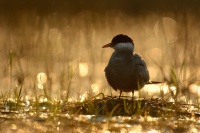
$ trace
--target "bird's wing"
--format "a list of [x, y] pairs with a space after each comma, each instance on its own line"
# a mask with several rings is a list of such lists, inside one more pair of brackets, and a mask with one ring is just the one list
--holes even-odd
[[115, 90], [116, 90], [118, 89], [114, 86], [117, 82], [113, 79], [115, 79], [116, 76], [117, 78], [116, 72], [112, 72], [114, 71], [109, 67], [107, 66], [104, 71], [105, 71], [105, 75], [108, 82], [111, 87]]
[[135, 53], [134, 56], [134, 63], [136, 64], [136, 68], [138, 72], [140, 77], [141, 77], [141, 80], [142, 78], [144, 82], [148, 82], [150, 78], [149, 76], [149, 72], [146, 65], [145, 61], [143, 60], [141, 56]]

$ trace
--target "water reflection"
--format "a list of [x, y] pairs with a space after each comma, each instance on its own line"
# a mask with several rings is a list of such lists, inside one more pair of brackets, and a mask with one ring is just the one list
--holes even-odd
[[[149, 115], [141, 116], [142, 115], [124, 116], [112, 116], [90, 115], [84, 115], [70, 114], [58, 111], [55, 107], [57, 103], [51, 104], [48, 102], [43, 101], [39, 103], [39, 107], [40, 111], [32, 109], [26, 112], [17, 113], [15, 112], [9, 112], [9, 114], [5, 112], [0, 111], [2, 123], [1, 121], [1, 131], [4, 132], [16, 131], [17, 132], [21, 131], [24, 132], [54, 132], [58, 131], [62, 133], [63, 132], [89, 132], [131, 132], [129, 133], [136, 132], [144, 132], [148, 133], [161, 132], [199, 132], [199, 127], [198, 129], [199, 121], [198, 112], [197, 116], [181, 115], [175, 115], [173, 111], [172, 114], [168, 113], [163, 114], [163, 116], [159, 117], [153, 117]], [[191, 114], [193, 111], [197, 112], [197, 107], [193, 107], [193, 110], [191, 110]], [[191, 107], [186, 108], [186, 110], [192, 109], [192, 105]], [[49, 109], [43, 109], [47, 107]], [[184, 105], [182, 103], [182, 108]]]

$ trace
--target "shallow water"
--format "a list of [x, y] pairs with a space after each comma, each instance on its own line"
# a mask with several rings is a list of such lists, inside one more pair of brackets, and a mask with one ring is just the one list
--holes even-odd
[[59, 114], [56, 116], [49, 116], [45, 113], [41, 113], [39, 117], [32, 114], [16, 114], [12, 113], [10, 114], [1, 114], [0, 123], [1, 121], [1, 132], [6, 133], [10, 133], [14, 132], [21, 133], [32, 133], [36, 132], [41, 133], [45, 132], [50, 133], [56, 132], [62, 133], [67, 132], [71, 132], [75, 133], [82, 132], [84, 133], [89, 132], [103, 132], [108, 133], [113, 132], [120, 133], [118, 132], [129, 133], [141, 132], [148, 133], [155, 133], [164, 132], [168, 133], [175, 132], [175, 133], [182, 132], [191, 132], [196, 133], [200, 131], [200, 122], [199, 118], [190, 117], [181, 117], [177, 118], [173, 117], [169, 118], [156, 118], [148, 116], [146, 117], [136, 116], [128, 117], [120, 116], [110, 117], [98, 116], [86, 115], [70, 116], [66, 114]]
[[[137, 114], [137, 111], [134, 115], [126, 116], [112, 116], [112, 110], [109, 115], [80, 115], [80, 109], [74, 112], [68, 113], [71, 111], [62, 110], [67, 108], [70, 110], [68, 106], [64, 105], [58, 106], [58, 104], [54, 104], [49, 102], [40, 102], [37, 109], [37, 105], [31, 106], [38, 103], [31, 103], [27, 106], [23, 103], [18, 104], [14, 102], [6, 102], [1, 106], [0, 119], [0, 132], [5, 133], [62, 133], [67, 132], [80, 133], [78, 132], [86, 133], [90, 132], [99, 133], [137, 133], [161, 133], [159, 132], [174, 133], [185, 132], [191, 133], [191, 132], [195, 133], [200, 132], [200, 121], [198, 112], [198, 107], [193, 105], [185, 104], [174, 104], [170, 102], [162, 102], [163, 106], [156, 105], [162, 101], [156, 99], [148, 100], [142, 100], [151, 105], [146, 107], [152, 107], [146, 114]], [[112, 102], [116, 100], [118, 104], [121, 103], [114, 98]], [[77, 107], [75, 104], [71, 106]], [[118, 111], [114, 110], [116, 112]]]

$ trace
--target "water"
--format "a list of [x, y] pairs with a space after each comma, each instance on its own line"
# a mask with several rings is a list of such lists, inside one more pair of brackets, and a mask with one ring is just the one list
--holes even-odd
[[76, 132], [80, 132], [84, 133], [89, 132], [95, 132], [102, 133], [100, 132], [109, 133], [113, 132], [118, 133], [136, 133], [134, 132], [141, 133], [159, 133], [164, 132], [168, 133], [175, 132], [173, 133], [185, 132], [192, 133], [190, 132], [197, 133], [200, 131], [200, 124], [199, 118], [191, 117], [183, 117], [159, 118], [147, 116], [148, 117], [137, 116], [127, 117], [123, 116], [107, 117], [103, 116], [81, 115], [75, 116], [71, 116], [67, 114], [59, 114], [56, 116], [51, 116], [50, 114], [46, 118], [46, 114], [41, 113], [40, 116], [36, 116], [33, 114], [30, 113], [26, 114], [1, 114], [1, 129], [0, 127], [1, 132], [8, 133], [16, 132], [25, 133], [23, 132], [29, 133], [33, 133], [37, 132], [42, 133], [48, 132], [49, 133]]
[[[46, 99], [38, 101], [32, 100], [21, 102], [9, 101], [2, 103], [1, 107], [0, 118], [0, 131], [5, 133], [16, 132], [25, 133], [23, 132], [32, 133], [37, 132], [42, 133], [79, 132], [86, 133], [86, 132], [123, 133], [133, 133], [137, 132], [146, 133], [161, 133], [165, 132], [168, 133], [191, 132], [196, 133], [200, 131], [200, 115], [199, 106], [192, 104], [188, 104], [169, 102], [162, 99], [148, 99], [134, 100], [134, 109], [132, 109], [131, 103], [128, 101], [132, 101], [132, 97], [121, 97], [121, 99], [110, 97], [106, 97], [102, 99], [92, 99], [88, 101], [80, 102], [51, 101]], [[134, 111], [134, 114], [130, 115], [130, 111]], [[117, 115], [122, 114], [124, 115]]]

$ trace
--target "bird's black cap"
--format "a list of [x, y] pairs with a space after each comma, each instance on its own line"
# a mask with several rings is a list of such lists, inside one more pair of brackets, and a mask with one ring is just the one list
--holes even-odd
[[119, 34], [117, 35], [112, 39], [111, 43], [109, 43], [103, 46], [102, 48], [109, 47], [113, 47], [118, 43], [125, 43], [129, 42], [133, 44], [134, 46], [133, 40], [128, 36], [123, 34]]

